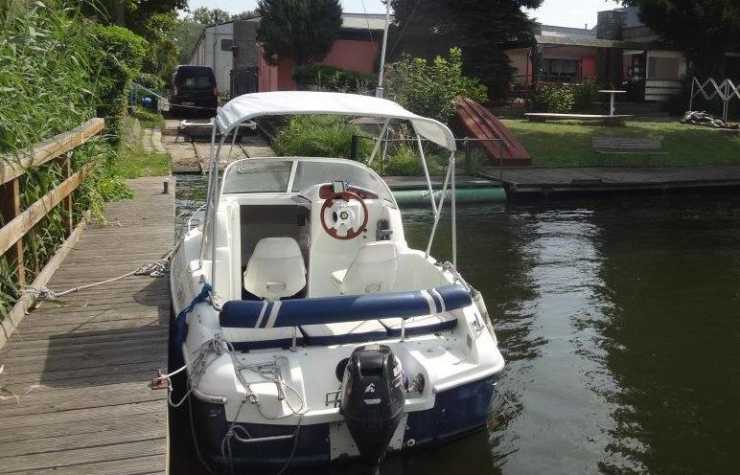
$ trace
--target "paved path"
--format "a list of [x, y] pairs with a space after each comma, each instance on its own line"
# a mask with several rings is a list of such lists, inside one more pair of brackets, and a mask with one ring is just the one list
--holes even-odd
[[[152, 391], [146, 386], [158, 368], [167, 368], [167, 351], [170, 304], [167, 279], [142, 276], [131, 278], [63, 297], [60, 303], [46, 302], [26, 317], [0, 354], [0, 363], [4, 368], [0, 378], [0, 473], [83, 474], [138, 474], [165, 473], [167, 465], [168, 423], [165, 391]], [[173, 245], [174, 193], [161, 195], [163, 177], [132, 180], [135, 199], [109, 204], [106, 211], [108, 225], [90, 225], [50, 282], [49, 288], [60, 290], [120, 275], [159, 258]]]

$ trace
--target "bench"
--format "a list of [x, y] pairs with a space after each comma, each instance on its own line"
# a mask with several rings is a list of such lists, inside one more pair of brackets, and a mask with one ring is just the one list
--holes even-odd
[[638, 137], [592, 137], [592, 147], [597, 153], [606, 154], [636, 154], [640, 153], [649, 154], [663, 154], [662, 149], [663, 137], [652, 138]]
[[617, 114], [613, 115], [589, 114], [574, 114], [552, 113], [526, 113], [525, 116], [531, 122], [545, 122], [549, 120], [565, 120], [588, 121], [599, 122], [605, 125], [622, 125], [626, 119], [633, 117], [632, 115]]

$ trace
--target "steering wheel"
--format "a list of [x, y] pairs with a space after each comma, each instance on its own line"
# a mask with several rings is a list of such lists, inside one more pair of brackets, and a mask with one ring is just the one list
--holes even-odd
[[[356, 193], [348, 191], [334, 193], [325, 200], [320, 213], [322, 226], [325, 232], [335, 239], [342, 240], [350, 240], [358, 237], [366, 230], [366, 226], [368, 222], [368, 209], [363, 199]], [[363, 217], [361, 224], [358, 227], [358, 217], [354, 208], [348, 205], [352, 201], [357, 201], [361, 205]], [[339, 234], [340, 231], [345, 232], [344, 236]], [[327, 223], [327, 215], [331, 221]], [[327, 214], [327, 210], [332, 211]]]

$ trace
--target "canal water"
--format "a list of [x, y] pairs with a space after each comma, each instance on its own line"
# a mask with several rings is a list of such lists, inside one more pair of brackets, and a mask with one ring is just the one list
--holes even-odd
[[[465, 277], [484, 294], [507, 365], [498, 385], [499, 397], [492, 409], [489, 429], [440, 449], [387, 460], [381, 474], [463, 474], [598, 473], [738, 473], [736, 456], [740, 451], [740, 198], [727, 194], [696, 194], [655, 196], [621, 196], [597, 200], [584, 199], [526, 205], [474, 205], [458, 210], [459, 267]], [[404, 209], [407, 238], [412, 247], [423, 247], [432, 222], [430, 210]], [[202, 179], [185, 177], [177, 185], [178, 207], [183, 216], [197, 207], [205, 189]], [[438, 235], [435, 256], [449, 257], [449, 222]]]

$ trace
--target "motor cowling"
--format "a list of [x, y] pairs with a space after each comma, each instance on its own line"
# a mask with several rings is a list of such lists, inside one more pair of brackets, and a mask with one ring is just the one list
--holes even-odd
[[400, 362], [388, 346], [375, 344], [360, 346], [354, 350], [347, 363], [344, 373], [341, 406], [341, 413], [364, 461], [371, 465], [377, 465], [382, 462], [389, 444], [402, 417], [404, 407], [403, 374]]

